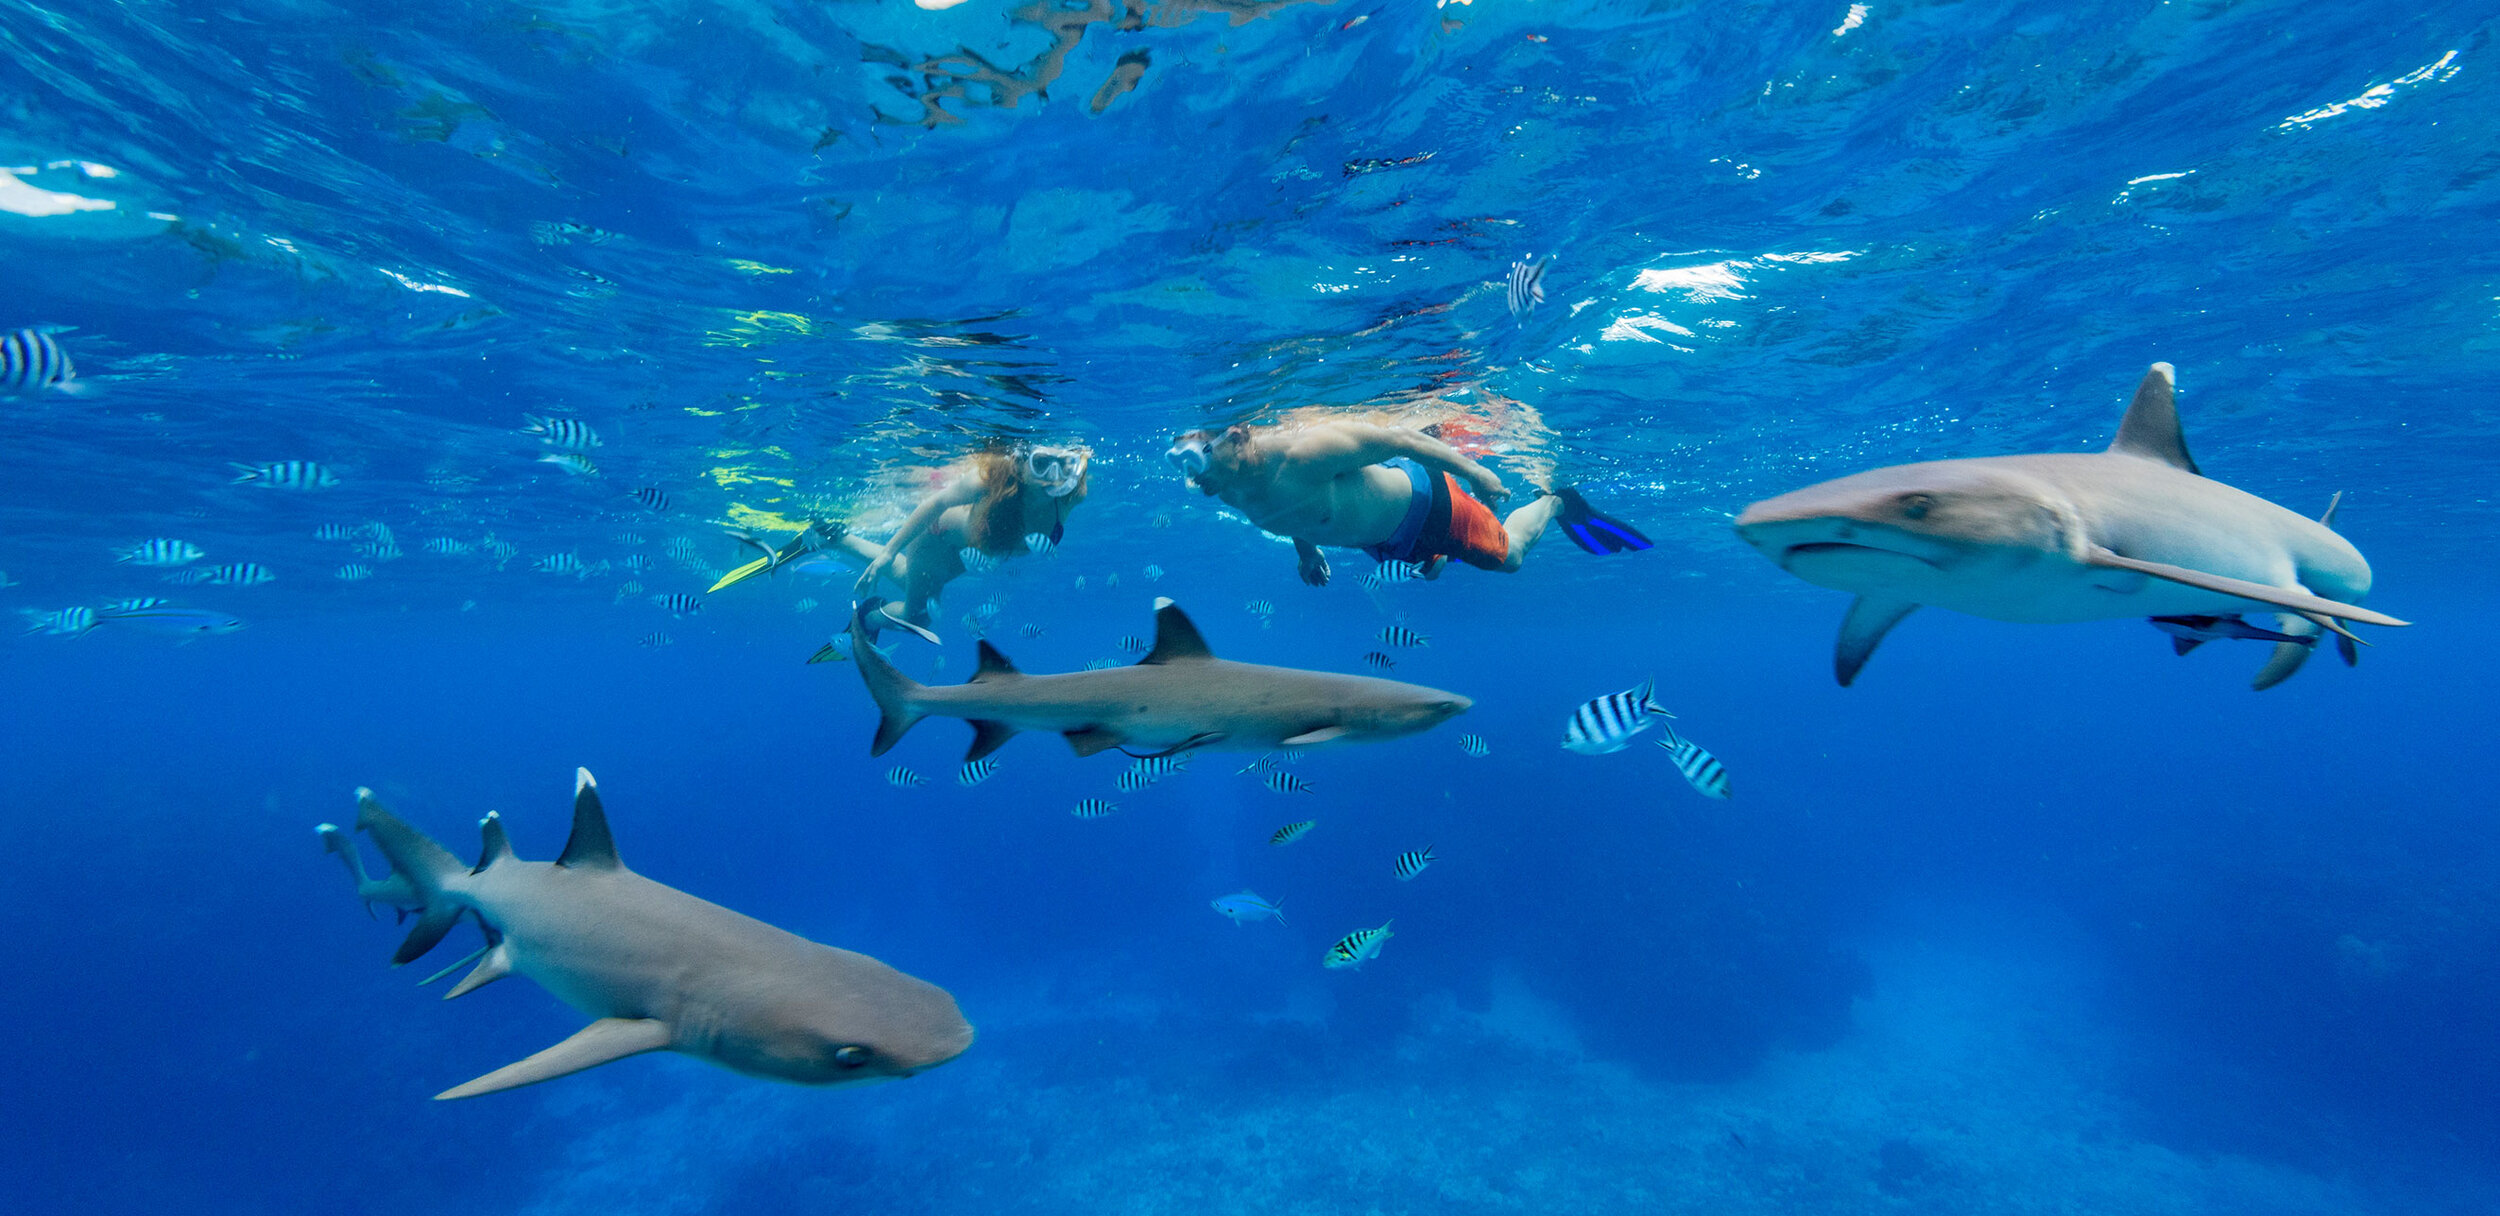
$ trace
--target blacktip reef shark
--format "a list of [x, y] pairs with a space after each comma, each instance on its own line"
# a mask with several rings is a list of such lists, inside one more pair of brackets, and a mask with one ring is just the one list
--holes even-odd
[[1915, 463], [1866, 471], [1751, 504], [1734, 523], [1740, 536], [1789, 572], [1814, 584], [1858, 594], [1841, 628], [1834, 659], [1839, 684], [1849, 685], [1888, 630], [1923, 603], [2010, 623], [2056, 623], [2127, 617], [2172, 618], [2231, 616], [2253, 609], [2276, 610], [2285, 636], [2253, 682], [2261, 691], [2291, 676], [2307, 658], [2320, 628], [2333, 631], [2347, 665], [2357, 661], [2356, 638], [2342, 622], [2402, 627], [2404, 621], [2358, 606], [2372, 585], [2371, 569], [2356, 548], [2329, 528], [2334, 511], [2316, 521], [2201, 474], [2186, 447], [2175, 407], [2173, 367], [2156, 362], [2141, 382], [2110, 446], [2103, 452], [2004, 456]]
[[984, 758], [1022, 730], [1062, 734], [1080, 757], [1115, 748], [1136, 756], [1167, 755], [1190, 749], [1261, 751], [1344, 742], [1371, 742], [1420, 733], [1472, 707], [1472, 700], [1459, 694], [1383, 679], [1216, 659], [1190, 619], [1168, 598], [1157, 598], [1155, 645], [1136, 665], [1060, 674], [1024, 675], [986, 641], [980, 642], [978, 671], [962, 686], [929, 686], [914, 682], [866, 642], [864, 617], [883, 605], [873, 598], [855, 608], [852, 624], [853, 657], [882, 715], [870, 754], [882, 755], [924, 716], [967, 718], [975, 732], [966, 760]]
[[381, 806], [369, 789], [358, 789], [358, 828], [371, 835], [394, 869], [384, 879], [367, 876], [351, 839], [333, 824], [319, 826], [326, 846], [345, 857], [361, 898], [415, 914], [417, 923], [393, 957], [398, 965], [428, 953], [463, 917], [474, 917], [487, 936], [476, 967], [445, 995], [450, 1000], [511, 974], [524, 974], [596, 1021], [557, 1045], [436, 1095], [438, 1099], [466, 1098], [532, 1084], [647, 1051], [674, 1050], [749, 1075], [804, 1084], [831, 1085], [906, 1077], [951, 1060], [969, 1047], [975, 1034], [948, 992], [865, 955], [816, 943], [643, 877], [621, 863], [591, 774], [578, 769], [574, 816], [565, 850], [553, 863], [519, 860], [497, 815], [483, 819], [481, 860], [473, 868]]

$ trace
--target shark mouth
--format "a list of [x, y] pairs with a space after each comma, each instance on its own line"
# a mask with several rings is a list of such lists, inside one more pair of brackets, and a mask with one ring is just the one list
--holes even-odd
[[1781, 552], [1777, 563], [1788, 569], [1798, 558], [1845, 557], [1873, 555], [1911, 559], [1933, 567], [1937, 565], [1935, 561], [1920, 554], [1899, 549], [1840, 542], [1809, 542], [1786, 546]]

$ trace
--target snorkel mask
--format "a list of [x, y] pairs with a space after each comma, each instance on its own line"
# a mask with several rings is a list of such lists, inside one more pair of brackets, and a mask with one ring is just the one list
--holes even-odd
[[1081, 484], [1090, 461], [1088, 453], [1083, 448], [1061, 447], [1034, 447], [1024, 455], [1021, 472], [1025, 481], [1043, 489], [1050, 498], [1061, 498], [1073, 493]]
[[1208, 471], [1211, 464], [1211, 438], [1204, 432], [1194, 432], [1179, 438], [1167, 452], [1167, 459], [1188, 478], [1194, 480]]

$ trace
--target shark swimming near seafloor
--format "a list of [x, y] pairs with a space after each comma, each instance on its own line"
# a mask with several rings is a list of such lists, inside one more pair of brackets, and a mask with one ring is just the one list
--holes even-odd
[[1861, 472], [1750, 505], [1734, 523], [1740, 536], [1788, 572], [1817, 585], [1857, 593], [1835, 647], [1835, 674], [1848, 686], [1888, 631], [1922, 603], [2018, 624], [2125, 618], [2221, 617], [2264, 608], [2276, 611], [2283, 636], [2253, 682], [2261, 691], [2289, 677], [2308, 657], [2319, 630], [2332, 631], [2347, 665], [2357, 661], [2356, 638], [2344, 621], [2397, 627], [2408, 623], [2358, 605], [2371, 589], [2371, 570], [2358, 550], [2329, 527], [2334, 510], [2318, 521], [2202, 475], [2188, 451], [2177, 415], [2172, 365], [2156, 362], [2143, 378], [2110, 446], [2103, 452], [2002, 456], [1914, 463]]
[[418, 921], [393, 958], [407, 964], [432, 949], [463, 919], [474, 918], [487, 935], [475, 968], [445, 995], [450, 1000], [511, 974], [525, 975], [596, 1021], [554, 1046], [436, 1095], [438, 1099], [465, 1098], [533, 1084], [647, 1051], [673, 1050], [749, 1075], [805, 1084], [830, 1085], [906, 1077], [951, 1060], [970, 1046], [974, 1032], [947, 991], [862, 954], [820, 944], [635, 874], [620, 861], [595, 783], [587, 770], [578, 770], [572, 831], [557, 861], [530, 862], [517, 859], [498, 816], [482, 821], [482, 857], [473, 868], [384, 808], [369, 789], [358, 789], [358, 828], [371, 835], [394, 869], [385, 879], [367, 876], [348, 835], [333, 825], [320, 825], [325, 845], [346, 857], [361, 898], [415, 913]]
[[976, 674], [963, 685], [933, 686], [914, 682], [866, 642], [864, 617], [883, 605], [873, 598], [854, 610], [852, 654], [881, 715], [871, 755], [884, 755], [916, 722], [933, 715], [967, 719], [975, 733], [966, 761], [987, 756], [1020, 731], [1047, 731], [1063, 735], [1080, 757], [1118, 747], [1132, 755], [1163, 755], [1194, 749], [1253, 751], [1384, 740], [1422, 732], [1469, 709], [1473, 702], [1460, 694], [1384, 679], [1216, 659], [1190, 619], [1169, 599], [1156, 600], [1156, 641], [1136, 665], [1070, 673], [1026, 675], [983, 640]]

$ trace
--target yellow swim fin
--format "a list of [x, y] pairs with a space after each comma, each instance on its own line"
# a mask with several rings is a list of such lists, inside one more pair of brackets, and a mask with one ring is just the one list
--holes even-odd
[[773, 556], [767, 556], [751, 561], [728, 572], [707, 590], [705, 594], [710, 594], [764, 571], [774, 565]]

